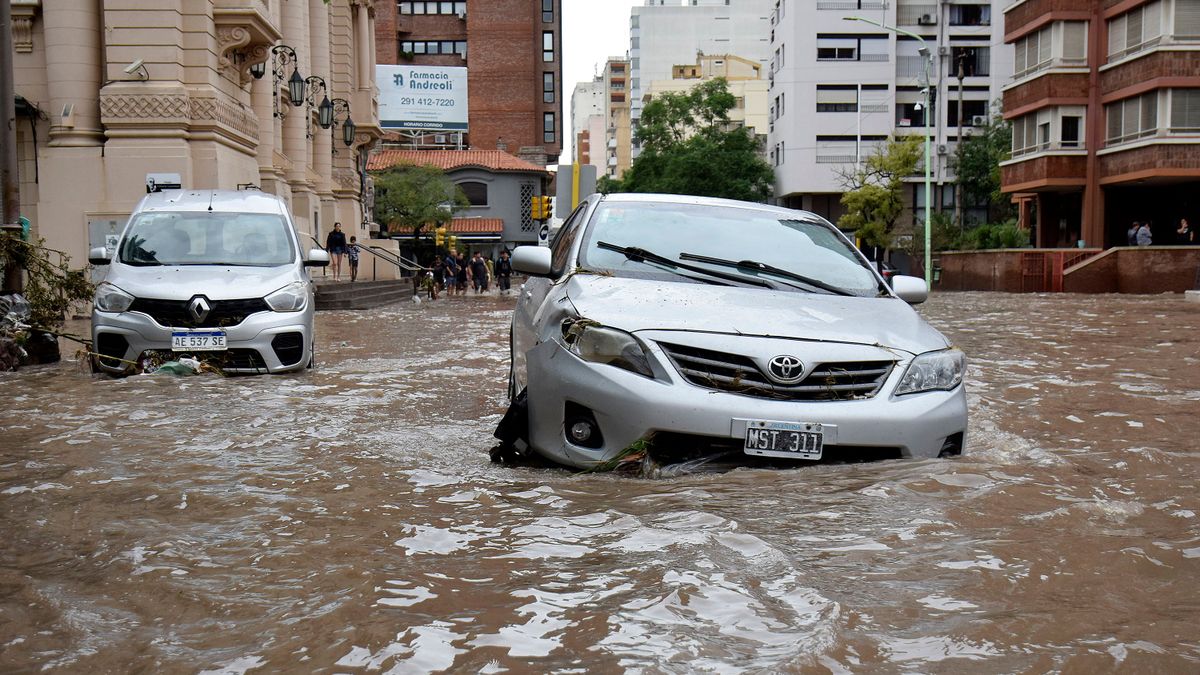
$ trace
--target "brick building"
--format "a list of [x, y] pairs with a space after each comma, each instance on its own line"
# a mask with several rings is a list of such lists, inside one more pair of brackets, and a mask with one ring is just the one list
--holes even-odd
[[561, 0], [467, 0], [446, 1], [418, 0], [376, 2], [376, 63], [394, 65], [467, 66], [468, 70], [469, 124], [467, 146], [477, 150], [505, 150], [540, 166], [558, 163], [564, 129], [561, 74], [562, 54]]
[[1004, 90], [1004, 116], [1013, 123], [1012, 159], [1001, 164], [1003, 190], [1019, 203], [1022, 223], [1035, 229], [1035, 244], [1046, 247], [1075, 244], [1080, 238], [1089, 246], [1125, 246], [1126, 231], [1133, 220], [1151, 220], [1155, 243], [1170, 243], [1179, 219], [1200, 220], [1200, 15], [1200, 0], [1020, 0], [1005, 8], [1005, 41], [1014, 46], [1016, 59], [1014, 79]]

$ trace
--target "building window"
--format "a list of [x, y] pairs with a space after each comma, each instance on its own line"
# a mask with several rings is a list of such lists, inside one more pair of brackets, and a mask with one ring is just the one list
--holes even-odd
[[1082, 116], [1069, 115], [1061, 117], [1061, 145], [1065, 148], [1080, 148], [1081, 138]]
[[1116, 60], [1125, 56], [1146, 50], [1158, 44], [1162, 35], [1162, 0], [1155, 0], [1108, 21], [1108, 61]]
[[925, 126], [923, 103], [911, 102], [898, 102], [896, 105], [896, 125], [900, 127], [910, 127]]
[[467, 41], [460, 41], [416, 40], [418, 41], [403, 41], [399, 43], [400, 57], [405, 58], [414, 55], [458, 55], [461, 59], [466, 59], [467, 53]]
[[542, 0], [542, 22], [547, 23], [554, 23], [554, 0]]
[[857, 85], [817, 85], [816, 96], [816, 112], [858, 112], [858, 96]]
[[888, 39], [886, 35], [862, 35], [818, 34], [817, 39], [817, 60], [842, 61], [886, 62], [888, 58]]
[[1014, 67], [1015, 73], [1013, 78], [1018, 78], [1048, 67], [1051, 61], [1051, 34], [1050, 27], [1045, 27], [1018, 40], [1014, 44], [1015, 63]]
[[555, 103], [555, 80], [553, 72], [543, 72], [543, 103]]
[[1178, 39], [1200, 39], [1200, 0], [1175, 0], [1174, 36]]
[[554, 143], [556, 138], [555, 114], [549, 112], [543, 114], [543, 143]]
[[441, 0], [436, 1], [432, 0], [425, 1], [421, 0], [414, 1], [402, 0], [398, 3], [399, 15], [457, 15], [461, 17], [466, 17], [466, 0], [449, 1]]
[[[989, 103], [987, 100], [962, 100], [962, 126], [977, 126], [976, 122], [986, 123]], [[947, 100], [947, 125], [951, 127], [959, 126], [958, 109], [959, 103], [956, 97], [954, 100]]]
[[950, 5], [949, 20], [950, 25], [955, 26], [986, 26], [991, 24], [991, 5]]
[[1170, 132], [1175, 133], [1200, 133], [1200, 89], [1170, 89], [1171, 107]]
[[485, 183], [473, 181], [458, 183], [458, 186], [463, 192], [471, 206], [488, 206], [488, 187]]
[[1114, 145], [1157, 134], [1158, 122], [1158, 91], [1151, 92], [1119, 101], [1105, 106], [1107, 118], [1107, 145]]
[[551, 31], [545, 31], [542, 33], [543, 53], [543, 62], [552, 62], [555, 60], [554, 47], [554, 33]]
[[965, 47], [951, 47], [952, 60], [950, 65], [951, 69], [950, 77], [957, 77], [960, 64], [962, 68], [963, 77], [982, 77], [990, 75], [990, 48], [983, 46], [969, 46]]

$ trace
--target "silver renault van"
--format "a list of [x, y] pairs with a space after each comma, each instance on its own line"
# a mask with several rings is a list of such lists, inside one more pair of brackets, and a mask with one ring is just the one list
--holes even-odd
[[170, 190], [148, 194], [136, 207], [113, 250], [103, 247], [91, 250], [89, 262], [107, 267], [102, 283], [98, 284], [92, 315], [92, 335], [98, 370], [112, 374], [132, 373], [146, 351], [175, 356], [191, 355], [213, 363], [228, 373], [276, 373], [306, 368], [313, 360], [314, 291], [307, 267], [328, 265], [328, 253], [316, 248], [304, 254], [286, 205], [279, 197], [255, 191]]

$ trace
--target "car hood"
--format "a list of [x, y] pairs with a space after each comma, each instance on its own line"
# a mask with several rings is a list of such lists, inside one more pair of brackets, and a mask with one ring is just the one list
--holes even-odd
[[269, 267], [218, 265], [149, 266], [145, 267], [122, 265], [111, 270], [104, 280], [137, 297], [171, 300], [187, 300], [197, 295], [203, 295], [211, 300], [260, 298], [302, 278], [294, 264]]
[[916, 354], [949, 346], [947, 340], [904, 301], [894, 298], [865, 298], [728, 286], [667, 282], [617, 277], [576, 274], [568, 281], [567, 296], [581, 317], [630, 332], [649, 330], [674, 330], [772, 337], [883, 346]]

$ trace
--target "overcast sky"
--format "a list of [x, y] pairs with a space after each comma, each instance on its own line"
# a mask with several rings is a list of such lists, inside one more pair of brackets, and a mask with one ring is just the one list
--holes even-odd
[[562, 106], [564, 137], [562, 161], [569, 162], [573, 154], [573, 136], [571, 129], [570, 99], [575, 86], [579, 82], [590, 81], [609, 56], [625, 56], [629, 47], [629, 20], [631, 7], [644, 4], [644, 0], [563, 0], [562, 16], [563, 36], [563, 97]]

